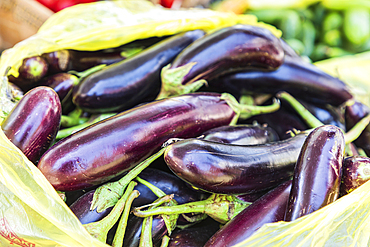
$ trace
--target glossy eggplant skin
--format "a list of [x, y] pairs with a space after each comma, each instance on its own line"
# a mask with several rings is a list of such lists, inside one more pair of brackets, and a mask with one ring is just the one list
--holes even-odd
[[220, 227], [220, 223], [216, 221], [209, 217], [208, 218], [197, 224], [184, 229], [180, 229], [178, 228], [174, 230], [170, 237], [170, 241], [169, 242], [168, 247], [203, 247], [206, 242], [210, 239], [210, 237], [218, 231]]
[[343, 161], [343, 170], [342, 179], [340, 187], [340, 195], [342, 196], [347, 194], [351, 192], [366, 182], [370, 180], [370, 158], [361, 156], [352, 156], [346, 157]]
[[[358, 101], [354, 101], [353, 104], [348, 104], [345, 109], [345, 119], [346, 129], [350, 129], [358, 122], [364, 117], [369, 114], [370, 114], [370, 108], [362, 103]], [[358, 147], [363, 149], [368, 157], [369, 155], [370, 157], [370, 126], [369, 124], [361, 134], [354, 142]]]
[[52, 88], [39, 86], [31, 90], [25, 94], [3, 122], [1, 127], [5, 134], [15, 146], [17, 146], [32, 162], [36, 163], [44, 152], [48, 149], [54, 140], [59, 129], [61, 117], [61, 104], [58, 96]]
[[104, 120], [71, 135], [59, 141], [44, 154], [40, 160], [38, 167], [56, 190], [63, 191], [77, 190], [100, 184], [127, 171], [160, 149], [162, 144], [171, 138], [184, 138], [195, 137], [209, 129], [230, 124], [235, 113], [225, 100], [221, 99], [221, 95], [216, 93], [194, 93], [151, 102], [131, 109]]
[[92, 203], [93, 197], [95, 190], [90, 190], [84, 194], [69, 206], [71, 210], [76, 216], [80, 221], [82, 224], [86, 224], [99, 221], [109, 214], [113, 207], [106, 209], [101, 212], [97, 213], [96, 209], [90, 211], [90, 207]]
[[313, 130], [307, 138], [303, 146], [296, 165], [293, 178], [292, 187], [284, 219], [286, 221], [292, 221], [300, 217], [311, 213], [338, 199], [342, 173], [342, 166], [345, 148], [345, 144], [343, 132], [338, 127], [330, 125], [323, 125]]
[[[139, 177], [143, 179], [162, 190], [167, 195], [174, 194], [174, 200], [179, 204], [202, 200], [207, 197], [203, 192], [197, 192], [194, 190], [189, 188], [187, 184], [183, 181], [174, 175], [157, 169], [147, 168], [140, 173]], [[139, 182], [134, 189], [140, 191], [140, 196], [133, 201], [132, 207], [137, 207], [149, 204], [153, 202], [158, 198], [149, 188]]]
[[173, 60], [183, 49], [196, 40], [204, 35], [204, 31], [200, 30], [193, 30], [170, 37], [144, 50], [138, 54], [132, 57], [106, 67], [99, 71], [88, 76], [82, 80], [78, 86], [76, 86], [73, 92], [73, 102], [79, 107], [90, 113], [120, 111], [125, 110], [143, 102], [150, 96], [153, 101], [159, 92], [161, 85], [160, 73], [162, 68]]
[[207, 131], [202, 134], [204, 140], [237, 145], [251, 145], [262, 144], [264, 143], [278, 141], [280, 136], [276, 133], [273, 129], [269, 127], [258, 125], [250, 125], [244, 124], [246, 125], [223, 126], [212, 129]]
[[284, 62], [276, 71], [245, 71], [234, 73], [217, 78], [208, 82], [209, 86], [216, 91], [228, 92], [236, 96], [240, 95], [243, 90], [258, 93], [276, 94], [280, 91], [286, 91], [297, 99], [302, 99], [308, 102], [320, 104], [329, 104], [338, 106], [353, 98], [352, 94], [346, 84], [342, 81], [326, 73], [314, 65], [296, 58], [285, 56]]
[[54, 89], [54, 90], [58, 95], [61, 101], [65, 100], [73, 88], [73, 86], [77, 84], [79, 80], [77, 76], [67, 73], [59, 73], [46, 77], [41, 80], [40, 79], [39, 85], [46, 86], [48, 86]]
[[242, 211], [225, 225], [211, 237], [204, 247], [222, 247], [233, 246], [245, 240], [266, 223], [271, 223], [283, 220], [292, 185], [292, 181], [288, 180], [266, 194], [254, 202]]
[[219, 76], [223, 74], [244, 69], [255, 69], [272, 70], [276, 69], [283, 63], [284, 53], [280, 40], [268, 30], [257, 26], [245, 25], [238, 24], [230, 27], [226, 27], [206, 35], [192, 44], [179, 54], [170, 66], [170, 70], [187, 64], [196, 63], [182, 80], [183, 85], [202, 79], [208, 80]]
[[168, 146], [164, 154], [164, 159], [171, 170], [179, 177], [193, 186], [202, 190], [213, 193], [228, 194], [247, 194], [265, 190], [274, 187], [284, 181], [291, 179], [300, 150], [308, 133], [300, 133], [293, 137], [283, 141], [276, 142], [258, 145], [234, 145], [219, 143], [198, 139], [189, 139], [177, 142]]

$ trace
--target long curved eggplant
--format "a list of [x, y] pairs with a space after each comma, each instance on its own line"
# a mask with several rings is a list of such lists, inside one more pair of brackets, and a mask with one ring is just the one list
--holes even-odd
[[342, 173], [342, 166], [345, 148], [345, 143], [343, 131], [336, 126], [328, 125], [324, 125], [314, 129], [307, 138], [304, 143], [295, 168], [291, 191], [284, 219], [286, 221], [292, 221], [300, 217], [311, 213], [338, 199]]
[[44, 152], [48, 149], [55, 138], [61, 121], [61, 104], [58, 96], [52, 88], [39, 86], [29, 91], [25, 94], [3, 122], [1, 126], [5, 134], [13, 144], [17, 146], [32, 162], [36, 163]]
[[233, 246], [241, 242], [249, 237], [257, 230], [265, 224], [280, 221], [284, 219], [285, 212], [291, 189], [292, 181], [288, 180], [266, 194], [246, 208], [227, 223], [208, 240], [204, 247], [222, 247]]
[[127, 171], [160, 149], [162, 144], [171, 138], [182, 138], [195, 137], [209, 129], [224, 125], [228, 125], [236, 115], [234, 111], [229, 105], [226, 100], [222, 99], [220, 94], [206, 93], [194, 93], [152, 102], [134, 108], [103, 120], [91, 126], [77, 132], [61, 140], [51, 147], [40, 159], [38, 167], [56, 190], [63, 191], [77, 190], [100, 184]]
[[266, 126], [256, 125], [251, 125], [245, 124], [243, 125], [231, 125], [218, 127], [207, 131], [202, 134], [204, 140], [237, 145], [251, 145], [262, 144], [264, 143], [278, 141], [279, 137], [277, 133], [271, 128]]
[[73, 92], [73, 101], [77, 106], [90, 113], [119, 111], [127, 109], [145, 101], [149, 97], [153, 101], [159, 92], [161, 85], [160, 73], [162, 68], [169, 63], [187, 46], [204, 35], [204, 31], [200, 30], [195, 30], [179, 34], [168, 38], [144, 50], [138, 54], [132, 57], [105, 67], [100, 71], [92, 74], [83, 79], [78, 86], [76, 86]]
[[276, 142], [258, 145], [232, 145], [207, 141], [199, 139], [188, 139], [174, 143], [168, 146], [164, 154], [164, 159], [171, 170], [179, 177], [193, 186], [202, 190], [209, 192], [225, 194], [247, 194], [269, 189], [284, 181], [288, 180], [292, 177], [295, 164], [304, 141], [308, 134], [303, 132], [283, 141]]
[[208, 81], [208, 85], [215, 91], [228, 92], [238, 97], [243, 90], [258, 93], [275, 94], [280, 91], [286, 91], [297, 99], [302, 99], [308, 102], [338, 106], [353, 98], [348, 86], [342, 81], [326, 73], [314, 65], [296, 58], [285, 56], [284, 62], [276, 71], [246, 71], [230, 74]]
[[342, 179], [340, 187], [340, 195], [342, 196], [347, 194], [351, 192], [366, 182], [370, 180], [370, 158], [361, 156], [352, 156], [346, 157], [343, 161], [343, 169]]
[[220, 29], [206, 35], [184, 49], [175, 59], [170, 66], [163, 69], [162, 74], [162, 90], [159, 98], [169, 95], [180, 94], [184, 92], [178, 91], [182, 86], [192, 84], [201, 79], [210, 80], [224, 74], [247, 69], [270, 70], [275, 70], [283, 63], [284, 57], [284, 52], [280, 40], [268, 30], [264, 28], [255, 26], [238, 24], [233, 26]]

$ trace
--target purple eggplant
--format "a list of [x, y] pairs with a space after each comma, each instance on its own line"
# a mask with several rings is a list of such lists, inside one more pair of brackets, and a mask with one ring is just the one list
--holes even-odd
[[202, 134], [204, 140], [216, 142], [232, 144], [239, 145], [247, 145], [262, 144], [264, 143], [278, 141], [279, 139], [277, 134], [272, 128], [264, 126], [258, 125], [249, 125], [245, 125], [223, 126], [206, 131]]
[[71, 55], [69, 50], [58, 50], [53, 52], [42, 54], [41, 56], [48, 64], [49, 70], [49, 74], [54, 74], [64, 72], [69, 70], [69, 66], [71, 58]]
[[285, 56], [284, 62], [276, 71], [244, 71], [230, 74], [208, 81], [209, 87], [214, 91], [228, 92], [238, 97], [243, 90], [256, 93], [275, 94], [280, 91], [286, 91], [297, 99], [302, 99], [308, 102], [338, 106], [353, 98], [348, 86], [342, 81], [326, 73], [314, 65], [296, 58]]
[[[182, 204], [194, 201], [200, 200], [206, 197], [205, 193], [195, 191], [189, 188], [186, 183], [174, 175], [157, 169], [147, 168], [141, 172], [139, 176], [140, 178], [145, 180], [154, 186], [162, 190], [165, 194], [169, 195], [174, 194], [174, 199], [178, 204]], [[134, 200], [132, 206], [137, 207], [152, 203], [158, 198], [149, 188], [139, 182], [135, 187], [135, 190], [138, 190], [140, 192], [140, 196]]]
[[225, 225], [211, 237], [204, 247], [222, 247], [233, 246], [245, 240], [266, 223], [271, 223], [283, 220], [291, 189], [292, 181], [288, 180], [266, 194], [242, 211]]
[[340, 192], [341, 196], [345, 195], [351, 192], [366, 182], [370, 180], [370, 158], [361, 156], [350, 156], [343, 160], [343, 169], [342, 179], [340, 187]]
[[[346, 127], [347, 129], [351, 129], [354, 125], [367, 115], [370, 114], [370, 111], [369, 107], [358, 101], [354, 101], [350, 104], [347, 104], [345, 110], [345, 121]], [[366, 154], [366, 155], [370, 156], [370, 125], [368, 125], [364, 131], [361, 134], [355, 141], [356, 146], [363, 149]]]
[[59, 73], [46, 77], [41, 80], [40, 79], [39, 85], [46, 86], [48, 86], [54, 89], [58, 95], [61, 101], [63, 101], [67, 99], [74, 85], [77, 85], [79, 81], [78, 77], [72, 74], [66, 73]]
[[[269, 70], [275, 70], [283, 63], [284, 57], [284, 52], [280, 40], [268, 30], [264, 28], [255, 26], [240, 24], [220, 29], [206, 35], [192, 44], [181, 52], [171, 64], [162, 70], [162, 90], [158, 98], [166, 97], [167, 95], [182, 94], [182, 87], [190, 84], [191, 90], [196, 90], [193, 86], [197, 87], [195, 82], [201, 79], [210, 80], [231, 72], [248, 69]], [[205, 83], [200, 83], [199, 86], [203, 85]]]
[[212, 128], [230, 124], [236, 115], [233, 109], [221, 94], [207, 93], [194, 93], [152, 102], [136, 107], [108, 118], [75, 133], [61, 140], [51, 147], [41, 158], [38, 167], [56, 190], [63, 191], [78, 190], [100, 184], [129, 170], [159, 150], [162, 144], [171, 138], [182, 138], [195, 137]]
[[169, 63], [187, 46], [204, 35], [204, 31], [200, 30], [195, 30], [179, 34], [168, 38], [146, 49], [134, 56], [117, 63], [108, 66], [98, 72], [92, 74], [83, 79], [79, 85], [73, 90], [73, 102], [79, 107], [90, 113], [120, 111], [125, 110], [145, 101], [154, 100], [159, 92], [161, 85], [160, 73], [162, 68]]
[[90, 208], [95, 190], [90, 190], [80, 197], [74, 202], [69, 206], [71, 210], [76, 216], [80, 221], [82, 224], [86, 224], [99, 221], [109, 214], [113, 207], [110, 207], [106, 209], [101, 212], [97, 212], [96, 208], [95, 210], [90, 210]]
[[284, 219], [286, 221], [292, 221], [300, 217], [311, 213], [338, 199], [342, 172], [342, 166], [345, 148], [345, 143], [343, 131], [336, 126], [328, 125], [324, 125], [314, 129], [309, 135], [305, 141], [301, 150], [294, 172], [292, 187]]
[[216, 221], [209, 217], [208, 218], [199, 223], [184, 229], [178, 229], [180, 228], [175, 229], [173, 233], [170, 235], [170, 239], [168, 247], [203, 247], [206, 242], [210, 239], [210, 237], [218, 231], [220, 227], [220, 223]]
[[167, 147], [164, 154], [164, 159], [171, 170], [182, 179], [195, 187], [208, 192], [226, 194], [243, 194], [252, 193], [265, 190], [274, 187], [284, 181], [291, 179], [300, 150], [308, 134], [309, 133], [303, 132], [286, 140], [271, 143], [256, 145], [234, 145], [219, 143], [198, 139], [188, 139], [174, 143]]
[[15, 145], [26, 155], [28, 159], [35, 163], [38, 161], [41, 156], [50, 146], [54, 140], [59, 129], [61, 117], [61, 104], [58, 96], [55, 91], [48, 87], [36, 87], [25, 94], [3, 122], [1, 126], [5, 134], [11, 141]]

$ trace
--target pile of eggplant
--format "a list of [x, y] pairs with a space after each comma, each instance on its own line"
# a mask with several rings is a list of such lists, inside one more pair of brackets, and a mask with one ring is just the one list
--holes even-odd
[[206, 33], [202, 30], [193, 30], [169, 36], [139, 40], [108, 50], [91, 52], [68, 50], [60, 50], [24, 59], [17, 78], [8, 76], [9, 85], [22, 91], [24, 95], [2, 123], [1, 127], [5, 134], [40, 170], [89, 232], [95, 237], [112, 246], [232, 246], [248, 238], [265, 223], [294, 220], [321, 208], [352, 191], [369, 179], [370, 130], [369, 121], [370, 109], [355, 99], [343, 81], [327, 74], [295, 53], [284, 41], [262, 27], [245, 25], [236, 25]]

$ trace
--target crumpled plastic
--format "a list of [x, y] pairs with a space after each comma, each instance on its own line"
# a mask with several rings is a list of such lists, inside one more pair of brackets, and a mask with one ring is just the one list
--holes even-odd
[[5, 247], [23, 246], [32, 247], [54, 247], [59, 246], [64, 247], [84, 247], [88, 246], [95, 247], [104, 247], [109, 246], [92, 237], [85, 229], [77, 218], [60, 197], [48, 181], [35, 165], [13, 144], [9, 140], [0, 128], [0, 246]]

